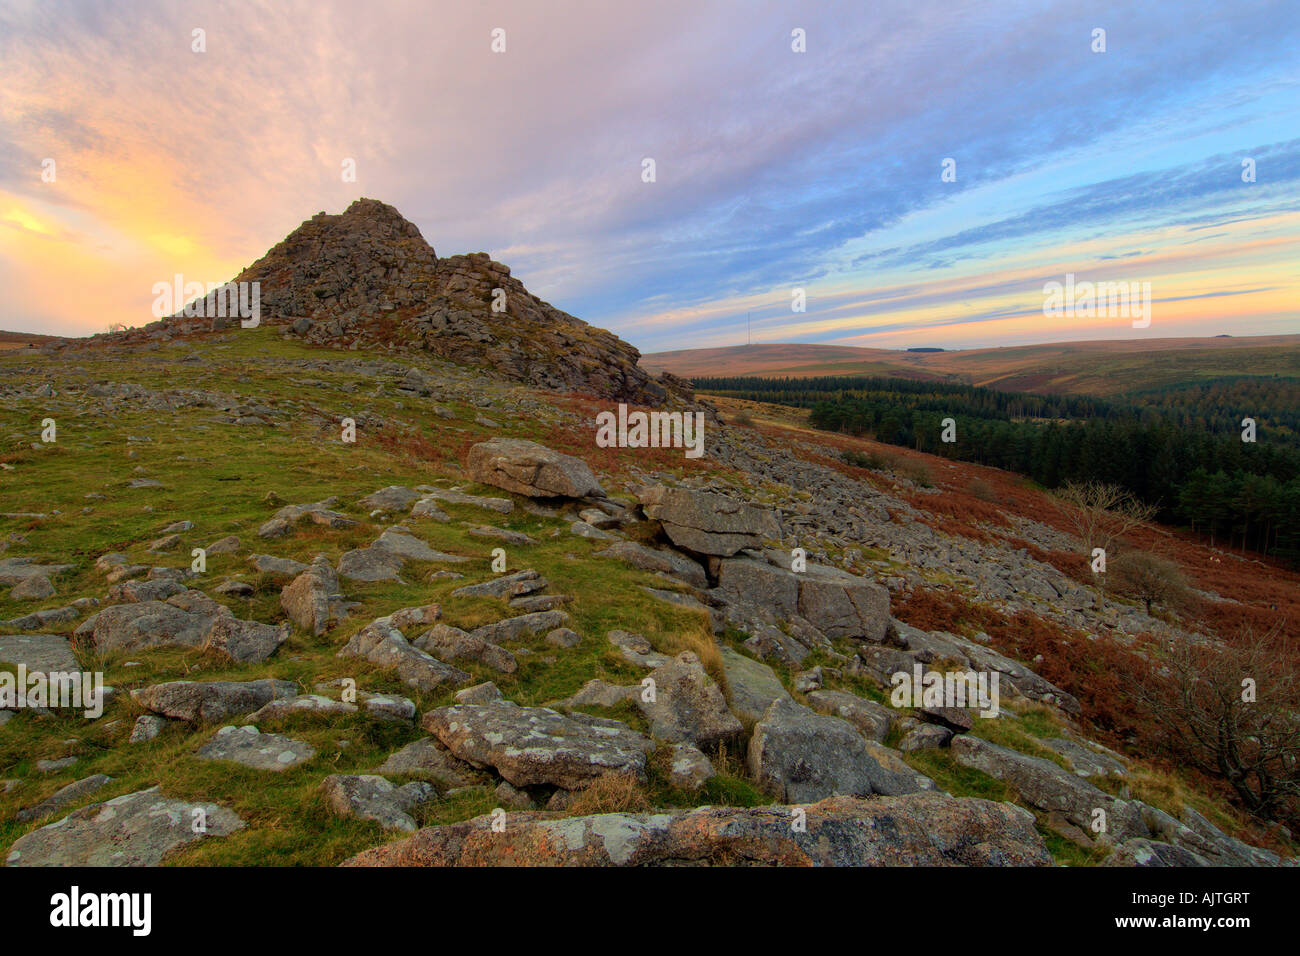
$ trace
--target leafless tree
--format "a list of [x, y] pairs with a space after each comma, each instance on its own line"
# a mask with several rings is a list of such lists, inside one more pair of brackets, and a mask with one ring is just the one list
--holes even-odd
[[1157, 510], [1156, 506], [1144, 504], [1118, 486], [1097, 481], [1069, 481], [1057, 493], [1057, 498], [1063, 503], [1065, 512], [1085, 546], [1088, 555], [1099, 546], [1109, 554], [1115, 541], [1137, 527], [1152, 520]]

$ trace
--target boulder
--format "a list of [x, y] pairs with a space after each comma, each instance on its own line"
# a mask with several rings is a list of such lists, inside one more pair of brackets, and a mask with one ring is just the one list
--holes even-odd
[[338, 816], [351, 817], [375, 821], [384, 828], [412, 832], [416, 831], [416, 823], [409, 813], [411, 809], [436, 797], [438, 792], [429, 783], [413, 782], [397, 787], [382, 776], [331, 774], [324, 779], [320, 789], [328, 808]]
[[647, 700], [647, 694], [640, 693], [633, 699], [650, 724], [651, 734], [656, 738], [674, 743], [690, 743], [698, 747], [711, 748], [741, 733], [743, 728], [739, 720], [729, 711], [723, 694], [709, 676], [694, 653], [687, 651], [653, 670], [647, 678], [655, 683], [652, 699]]
[[339, 591], [339, 577], [324, 556], [317, 556], [313, 561], [311, 567], [296, 578], [281, 591], [280, 605], [294, 623], [315, 636], [322, 635], [333, 618], [331, 598], [337, 596]]
[[860, 733], [848, 721], [818, 714], [788, 698], [775, 701], [754, 728], [748, 751], [748, 765], [753, 778], [781, 801], [810, 802], [834, 795], [866, 796], [874, 793], [894, 795], [916, 791], [918, 787], [914, 779], [888, 769], [875, 759]]
[[735, 554], [743, 548], [761, 548], [765, 538], [780, 538], [780, 525], [771, 512], [720, 494], [659, 485], [643, 490], [638, 497], [647, 516], [660, 522], [669, 538], [677, 546], [696, 553], [727, 557]]
[[297, 693], [297, 685], [289, 681], [262, 679], [250, 681], [168, 682], [134, 690], [130, 694], [136, 703], [148, 710], [163, 717], [194, 722], [203, 721], [216, 722], [232, 716], [252, 713], [274, 699], [294, 697]]
[[750, 725], [760, 719], [774, 701], [790, 697], [780, 679], [770, 667], [723, 646], [720, 653], [728, 685], [730, 710], [744, 723]]
[[1010, 804], [931, 793], [865, 800], [839, 796], [802, 808], [804, 827], [792, 827], [793, 808], [786, 806], [743, 808], [711, 807], [636, 814], [616, 813], [555, 819], [541, 814], [511, 814], [504, 832], [494, 831], [492, 815], [456, 824], [423, 829], [409, 838], [367, 850], [345, 862], [345, 866], [640, 866], [698, 864], [789, 866], [1049, 866], [1054, 865], [1029, 812]]
[[496, 438], [471, 446], [466, 461], [466, 475], [475, 481], [531, 497], [605, 497], [605, 493], [588, 466], [579, 459], [556, 452], [534, 442], [520, 439]]

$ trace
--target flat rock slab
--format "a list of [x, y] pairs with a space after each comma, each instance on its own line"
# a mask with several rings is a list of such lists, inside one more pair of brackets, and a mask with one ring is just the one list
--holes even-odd
[[[227, 836], [245, 827], [244, 822], [230, 810], [215, 804], [175, 800], [163, 796], [159, 788], [155, 787], [77, 810], [68, 816], [20, 838], [13, 844], [6, 861], [8, 866], [157, 866], [171, 852], [206, 838]], [[200, 832], [195, 832], [196, 809], [203, 812], [197, 817], [205, 823]]]
[[220, 729], [197, 753], [201, 759], [230, 761], [256, 769], [280, 772], [310, 760], [316, 755], [316, 751], [308, 744], [275, 734], [260, 733], [255, 726], [227, 726]]
[[169, 718], [194, 722], [203, 721], [215, 722], [236, 715], [252, 713], [277, 698], [294, 697], [297, 693], [297, 685], [289, 681], [263, 679], [251, 681], [170, 682], [134, 690], [130, 693], [134, 701], [153, 713]]
[[81, 667], [71, 649], [68, 639], [61, 635], [38, 634], [0, 635], [0, 662], [16, 665], [23, 664], [29, 673], [80, 672]]
[[404, 510], [421, 497], [420, 493], [407, 487], [394, 485], [375, 492], [361, 499], [358, 504], [367, 508], [391, 511]]
[[496, 438], [471, 446], [466, 461], [466, 474], [473, 480], [519, 494], [534, 497], [561, 497], [580, 498], [589, 496], [606, 497], [605, 492], [586, 463], [574, 457], [560, 453], [534, 442], [520, 439]]
[[98, 790], [113, 779], [106, 774], [95, 774], [67, 785], [36, 805], [20, 810], [16, 815], [15, 819], [20, 822], [29, 822], [57, 812]]
[[535, 570], [526, 569], [514, 573], [497, 577], [484, 582], [460, 587], [453, 591], [452, 595], [458, 597], [479, 597], [514, 598], [528, 595], [546, 588], [549, 582]]
[[652, 741], [620, 722], [576, 715], [568, 717], [548, 708], [521, 707], [505, 700], [481, 705], [455, 705], [426, 712], [421, 723], [457, 757], [479, 768], [493, 767], [507, 781], [517, 787], [550, 784], [566, 790], [583, 789], [605, 774], [614, 773], [645, 781], [646, 754], [654, 749]]
[[708, 579], [703, 567], [699, 563], [679, 552], [653, 549], [635, 542], [621, 541], [604, 550], [597, 555], [619, 559], [635, 567], [669, 575], [700, 589], [708, 587]]
[[832, 715], [849, 721], [866, 737], [879, 743], [887, 738], [897, 714], [889, 708], [847, 692], [820, 690], [808, 694], [807, 698], [811, 706], [820, 713]]
[[929, 793], [867, 800], [838, 796], [803, 808], [805, 828], [792, 827], [793, 808], [784, 805], [749, 808], [708, 807], [659, 813], [610, 814], [554, 819], [535, 813], [509, 814], [504, 833], [493, 831], [491, 815], [452, 825], [422, 829], [412, 837], [368, 850], [346, 861], [345, 866], [492, 866], [505, 864], [547, 866], [633, 866], [703, 864], [790, 866], [1053, 866], [1053, 860], [1027, 811], [1006, 803]]
[[491, 510], [503, 514], [508, 514], [512, 512], [515, 504], [511, 500], [497, 497], [483, 497], [471, 495], [454, 489], [450, 490], [441, 489], [430, 486], [421, 486], [418, 490], [425, 493], [423, 500], [441, 501], [450, 504], [463, 504]]
[[493, 643], [518, 639], [526, 635], [548, 632], [566, 623], [570, 616], [565, 612], [556, 610], [529, 613], [509, 618], [477, 628], [471, 633], [474, 637]]
[[77, 633], [88, 633], [97, 649], [104, 652], [146, 650], [151, 648], [179, 646], [217, 650], [242, 663], [258, 663], [272, 655], [288, 637], [288, 628], [235, 618], [231, 611], [202, 592], [183, 589], [163, 600], [147, 600], [107, 607], [82, 624]]

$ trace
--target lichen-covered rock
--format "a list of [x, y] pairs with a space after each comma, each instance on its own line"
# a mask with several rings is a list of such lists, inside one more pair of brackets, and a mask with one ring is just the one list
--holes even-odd
[[406, 839], [368, 850], [346, 861], [346, 866], [492, 866], [501, 864], [544, 866], [762, 865], [777, 866], [1051, 866], [1053, 862], [1028, 812], [1011, 804], [931, 793], [897, 797], [864, 799], [837, 796], [802, 808], [802, 826], [793, 826], [795, 808], [787, 806], [744, 808], [709, 807], [653, 813], [617, 813], [555, 819], [529, 813], [509, 814], [504, 833], [493, 831], [491, 815], [448, 826], [426, 828]]
[[[230, 810], [214, 804], [169, 799], [155, 787], [79, 809], [66, 817], [19, 838], [12, 846], [6, 860], [7, 866], [157, 866], [171, 852], [204, 839], [227, 836], [245, 827], [244, 822]], [[195, 820], [202, 820], [203, 827], [195, 826]]]

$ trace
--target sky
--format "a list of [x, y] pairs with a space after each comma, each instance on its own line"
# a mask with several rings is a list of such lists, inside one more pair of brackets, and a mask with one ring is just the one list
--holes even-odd
[[[228, 280], [317, 211], [340, 212], [361, 195], [394, 204], [442, 255], [487, 250], [540, 297], [649, 351], [796, 341], [874, 347], [970, 348], [1064, 340], [1300, 333], [1300, 2], [1147, 0], [1130, 3], [892, 0], [871, 2], [456, 2], [79, 2], [4, 0], [0, 23], [0, 329], [76, 336], [150, 322], [155, 282]], [[1077, 281], [1150, 283], [1150, 323], [1137, 329], [1129, 316], [1046, 316], [1044, 284]]]

